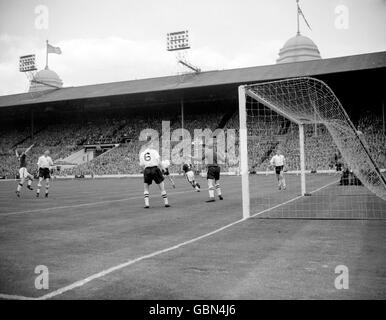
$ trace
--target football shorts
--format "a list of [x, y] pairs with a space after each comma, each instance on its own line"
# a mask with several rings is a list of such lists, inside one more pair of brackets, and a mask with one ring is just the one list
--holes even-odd
[[164, 178], [162, 173], [159, 167], [157, 166], [153, 166], [155, 167], [148, 167], [144, 169], [144, 183], [151, 185], [153, 180], [156, 184], [159, 184], [164, 181]]
[[23, 167], [19, 169], [19, 173], [20, 179], [25, 179], [32, 175], [30, 175], [25, 167]]
[[39, 168], [39, 178], [49, 179], [50, 177], [50, 169], [48, 168]]
[[207, 177], [207, 179], [219, 180], [220, 178], [220, 167], [218, 166], [208, 166]]
[[187, 180], [190, 182], [194, 181], [195, 179], [194, 172], [190, 170], [191, 171], [187, 171], [186, 174], [185, 172]]

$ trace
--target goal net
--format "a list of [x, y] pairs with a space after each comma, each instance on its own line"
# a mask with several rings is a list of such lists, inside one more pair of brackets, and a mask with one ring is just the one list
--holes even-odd
[[[342, 219], [386, 219], [386, 181], [369, 148], [363, 133], [357, 130], [332, 90], [322, 81], [312, 78], [296, 78], [239, 87], [240, 156], [243, 196], [243, 218], [252, 216], [263, 218]], [[280, 154], [285, 157], [283, 170], [274, 166], [280, 164], [280, 157], [272, 162], [273, 157]]]

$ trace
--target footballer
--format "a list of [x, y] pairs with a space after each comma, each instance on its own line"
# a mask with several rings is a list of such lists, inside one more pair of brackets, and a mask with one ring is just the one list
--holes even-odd
[[285, 159], [284, 155], [282, 155], [280, 149], [277, 149], [276, 153], [272, 158], [270, 161], [270, 166], [275, 168], [275, 171], [278, 183], [278, 189], [281, 190], [285, 190], [286, 188], [286, 183], [284, 175], [284, 171]]
[[191, 185], [197, 192], [200, 192], [200, 185], [195, 180], [195, 176], [194, 171], [191, 165], [189, 164], [184, 164], [182, 168], [182, 169], [187, 180]]
[[158, 152], [154, 149], [150, 147], [141, 152], [139, 157], [140, 162], [140, 166], [144, 168], [143, 174], [144, 176], [144, 200], [145, 204], [144, 208], [149, 208], [149, 187], [153, 181], [159, 186], [161, 193], [162, 199], [163, 197], [165, 207], [170, 207], [167, 194], [165, 188], [164, 181], [164, 177], [160, 168], [162, 168], [162, 164], [160, 161], [160, 157]]
[[19, 163], [19, 173], [20, 181], [18, 185], [17, 186], [16, 193], [19, 198], [20, 196], [20, 192], [26, 179], [28, 180], [27, 185], [28, 190], [33, 190], [32, 186], [31, 188], [33, 177], [27, 170], [27, 156], [28, 152], [32, 149], [33, 145], [29, 146], [24, 152], [21, 152], [20, 155], [16, 149], [15, 151], [17, 159], [18, 157]]
[[50, 151], [46, 150], [43, 155], [39, 157], [37, 165], [38, 165], [39, 175], [39, 181], [37, 187], [36, 197], [39, 197], [40, 193], [40, 190], [42, 186], [42, 182], [44, 179], [46, 183], [45, 188], [45, 197], [47, 198], [49, 193], [49, 189], [50, 185], [49, 184], [51, 176], [50, 175], [50, 170], [53, 165], [53, 162], [50, 156], [49, 157]]
[[[201, 159], [193, 159], [196, 160], [205, 160], [207, 165], [207, 179], [208, 183], [209, 199], [205, 202], [215, 202], [215, 190], [217, 195], [220, 200], [224, 200], [223, 199], [222, 193], [219, 181], [220, 179], [220, 172], [221, 170], [218, 164], [219, 160], [221, 161], [225, 161], [225, 156], [219, 152], [217, 146], [217, 142], [214, 137], [207, 145], [205, 149], [205, 156]], [[194, 158], [190, 156], [190, 158]]]

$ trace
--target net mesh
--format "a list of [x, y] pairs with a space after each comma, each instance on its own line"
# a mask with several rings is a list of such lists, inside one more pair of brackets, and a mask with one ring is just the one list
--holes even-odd
[[[297, 78], [253, 85], [246, 87], [247, 99], [246, 109], [247, 113], [248, 149], [249, 168], [251, 173], [257, 173], [250, 176], [251, 202], [252, 209], [259, 212], [288, 201], [288, 205], [261, 213], [260, 217], [339, 218], [366, 219], [374, 218], [381, 219], [386, 218], [386, 189], [385, 178], [370, 153], [362, 133], [357, 131], [339, 101], [329, 87], [321, 81], [311, 78]], [[268, 168], [271, 158], [279, 148], [286, 159], [285, 172], [286, 191], [281, 184], [280, 191], [275, 172]], [[304, 125], [304, 139], [306, 182], [307, 192], [311, 193], [312, 197], [300, 197], [300, 160], [299, 123]], [[295, 196], [299, 196], [296, 202], [291, 201]]]

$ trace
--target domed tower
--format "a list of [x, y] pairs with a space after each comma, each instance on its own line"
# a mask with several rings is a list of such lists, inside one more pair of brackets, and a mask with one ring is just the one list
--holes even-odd
[[45, 69], [38, 71], [30, 83], [29, 92], [33, 92], [47, 90], [51, 89], [60, 88], [64, 85], [57, 73], [51, 70], [46, 65]]
[[279, 57], [276, 62], [279, 63], [284, 63], [310, 60], [321, 59], [321, 56], [318, 48], [314, 42], [309, 38], [300, 34], [299, 22], [299, 18], [300, 14], [303, 17], [306, 24], [311, 29], [300, 8], [299, 4], [297, 0], [297, 25], [298, 29], [296, 35], [288, 40], [280, 50], [279, 53]]
[[315, 44], [311, 39], [298, 33], [297, 35], [289, 39], [279, 51], [279, 58], [277, 59], [277, 63], [282, 63], [302, 61], [310, 60], [321, 59], [321, 56], [317, 46]]
[[63, 86], [63, 82], [60, 78], [57, 73], [49, 69], [48, 64], [48, 53], [62, 54], [60, 47], [55, 47], [49, 44], [47, 39], [46, 44], [46, 65], [45, 69], [41, 70], [35, 74], [30, 82], [29, 92], [34, 92], [60, 88]]

